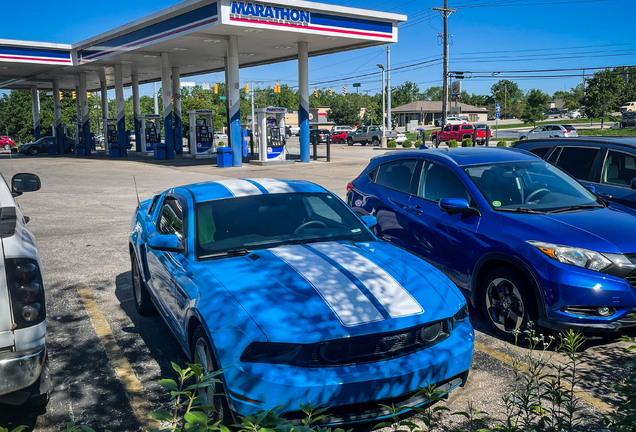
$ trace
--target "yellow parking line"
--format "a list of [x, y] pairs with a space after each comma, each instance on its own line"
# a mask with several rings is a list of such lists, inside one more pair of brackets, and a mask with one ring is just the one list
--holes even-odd
[[[529, 373], [529, 369], [527, 365], [514, 360], [513, 358], [495, 349], [475, 341], [474, 344], [474, 348], [488, 355], [497, 359], [510, 366], [515, 367], [515, 366], [524, 373]], [[611, 413], [617, 408], [601, 400], [580, 389], [575, 387], [574, 393], [578, 398], [583, 400], [594, 407], [607, 413]]]
[[143, 388], [132, 368], [116, 341], [110, 327], [96, 301], [90, 288], [84, 284], [76, 289], [85, 305], [86, 309], [108, 358], [114, 367], [118, 377], [123, 385], [131, 407], [142, 428], [143, 431], [158, 429], [161, 425], [149, 416], [151, 410], [151, 406], [145, 396]]

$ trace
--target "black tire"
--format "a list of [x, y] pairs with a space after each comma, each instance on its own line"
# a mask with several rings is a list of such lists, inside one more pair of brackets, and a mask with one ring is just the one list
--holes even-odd
[[156, 309], [152, 301], [143, 278], [139, 264], [134, 253], [131, 253], [131, 270], [132, 288], [136, 309], [140, 315], [145, 316], [156, 314]]
[[352, 138], [347, 138], [347, 143], [349, 146], [353, 146], [354, 142]]
[[434, 138], [433, 136], [432, 142], [435, 148], [438, 148], [439, 146], [439, 139], [435, 136]]
[[4, 144], [3, 148], [6, 150], [11, 150], [11, 145], [9, 144]]
[[481, 288], [481, 303], [486, 322], [492, 331], [501, 338], [510, 341], [515, 341], [515, 332], [520, 332], [519, 341], [525, 340], [523, 332], [527, 329], [530, 320], [535, 324], [534, 328], [537, 329], [537, 315], [536, 300], [531, 286], [527, 279], [518, 271], [510, 267], [501, 267], [492, 271], [485, 279]]
[[362, 147], [363, 146], [366, 146], [368, 144], [366, 143], [368, 142], [365, 141], [361, 142]]
[[39, 155], [38, 154], [39, 152], [37, 147], [33, 146], [28, 149], [28, 153], [33, 156]]
[[[198, 326], [193, 335], [191, 344], [192, 362], [203, 366], [204, 371], [204, 375], [219, 370], [212, 350], [212, 346], [203, 327]], [[199, 395], [206, 395], [207, 401], [203, 404], [215, 407], [215, 412], [211, 413], [214, 422], [220, 421], [221, 424], [230, 425], [236, 423], [234, 416], [229, 407], [223, 384], [216, 384], [215, 386], [211, 386], [199, 391]], [[222, 380], [222, 374], [217, 377]]]
[[373, 137], [372, 142], [373, 146], [378, 146], [380, 144], [380, 140], [376, 137]]

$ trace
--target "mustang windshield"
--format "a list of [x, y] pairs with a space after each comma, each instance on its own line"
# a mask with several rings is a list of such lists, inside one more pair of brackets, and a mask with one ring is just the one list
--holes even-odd
[[526, 213], [543, 213], [585, 209], [601, 208], [606, 206], [595, 195], [558, 168], [542, 160], [535, 161], [509, 162], [476, 165], [464, 167], [466, 173], [480, 190], [485, 198], [494, 210], [501, 211], [514, 211]]
[[339, 200], [329, 193], [293, 193], [289, 194], [268, 194], [203, 202], [196, 205], [196, 246], [198, 259], [208, 259], [290, 244], [297, 244], [341, 240], [357, 242], [374, 241], [374, 237], [355, 215]]

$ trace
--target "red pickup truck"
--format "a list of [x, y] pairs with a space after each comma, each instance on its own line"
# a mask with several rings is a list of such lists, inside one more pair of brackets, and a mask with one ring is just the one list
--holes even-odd
[[490, 128], [486, 127], [481, 127], [481, 125], [463, 124], [459, 124], [457, 125], [447, 125], [443, 130], [432, 132], [430, 138], [434, 146], [437, 148], [441, 142], [447, 142], [451, 140], [456, 140], [461, 146], [461, 141], [465, 138], [469, 138], [474, 142], [482, 146], [486, 141], [486, 131], [488, 131], [488, 138], [492, 138], [492, 132]]

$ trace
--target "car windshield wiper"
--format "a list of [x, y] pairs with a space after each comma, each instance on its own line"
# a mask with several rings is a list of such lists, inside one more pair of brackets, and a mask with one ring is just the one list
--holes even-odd
[[517, 207], [516, 209], [500, 208], [496, 209], [497, 211], [514, 212], [522, 213], [539, 214], [545, 214], [545, 212], [534, 210], [529, 208], [521, 207]]
[[568, 207], [548, 212], [551, 213], [558, 213], [576, 210], [589, 209], [605, 208], [605, 207], [597, 205], [573, 205]]
[[232, 249], [227, 251], [201, 256], [198, 258], [201, 260], [220, 258], [224, 257], [228, 257], [243, 256], [248, 254], [252, 251], [245, 249]]

